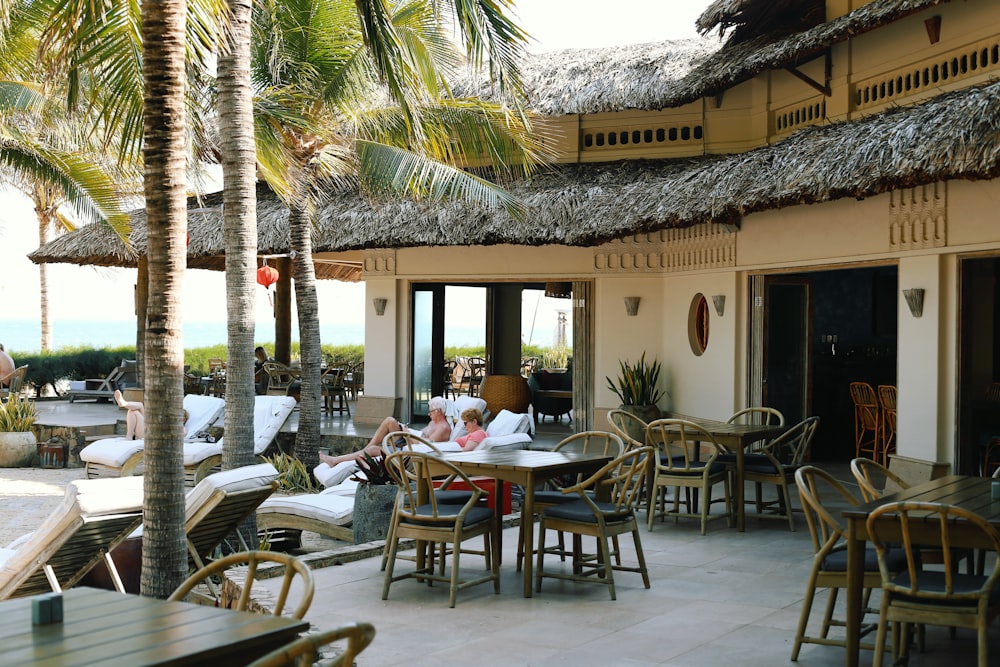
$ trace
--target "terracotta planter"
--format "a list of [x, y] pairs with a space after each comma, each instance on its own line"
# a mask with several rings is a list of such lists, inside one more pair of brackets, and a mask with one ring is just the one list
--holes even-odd
[[360, 483], [356, 489], [352, 527], [354, 544], [358, 544], [386, 539], [397, 495], [398, 487], [394, 485]]
[[0, 468], [19, 467], [28, 467], [32, 465], [37, 452], [37, 441], [33, 432], [0, 432]]

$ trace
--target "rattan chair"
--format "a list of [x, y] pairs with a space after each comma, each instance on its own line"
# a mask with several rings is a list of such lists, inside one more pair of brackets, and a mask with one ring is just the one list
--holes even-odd
[[[284, 566], [282, 586], [271, 613], [277, 617], [283, 614], [293, 582], [297, 576], [301, 580], [297, 587], [298, 605], [289, 613], [292, 618], [302, 619], [309, 608], [314, 595], [314, 583], [310, 569], [298, 558], [281, 552], [261, 551], [244, 551], [220, 558], [193, 573], [169, 596], [168, 601], [183, 601], [191, 597], [201, 600], [214, 600], [215, 605], [242, 611], [248, 610], [252, 598], [251, 593], [258, 566], [262, 562], [274, 562]], [[247, 566], [239, 596], [235, 601], [226, 599], [228, 594], [226, 585], [216, 589], [218, 593], [211, 592], [214, 587], [202, 588], [201, 585], [211, 578], [221, 578], [229, 568]]]
[[875, 390], [866, 382], [850, 382], [850, 392], [854, 406], [855, 422], [855, 457], [859, 457], [864, 453], [870, 454], [869, 458], [878, 461], [881, 457], [882, 451], [881, 434], [881, 410]]
[[[795, 530], [794, 517], [789, 488], [794, 482], [794, 474], [797, 469], [803, 466], [819, 423], [819, 417], [813, 416], [802, 421], [768, 443], [756, 452], [745, 456], [744, 463], [743, 480], [755, 483], [755, 505], [758, 516], [762, 518], [774, 518], [787, 520], [791, 532]], [[767, 501], [763, 500], [762, 485], [771, 483], [777, 487], [778, 499]]]
[[[450, 607], [454, 607], [458, 590], [492, 581], [496, 595], [500, 592], [499, 571], [500, 556], [496, 517], [493, 510], [480, 505], [479, 501], [484, 493], [465, 473], [451, 463], [427, 453], [415, 451], [398, 451], [386, 456], [386, 469], [397, 485], [399, 496], [394, 509], [390, 530], [389, 550], [383, 584], [382, 599], [386, 601], [392, 583], [409, 578], [428, 583], [435, 581], [449, 583]], [[445, 554], [441, 557], [440, 572], [436, 574], [433, 559], [403, 575], [393, 576], [399, 543], [403, 539], [418, 539], [430, 544], [447, 543], [451, 545], [452, 557], [450, 576], [445, 576]], [[472, 493], [468, 501], [461, 505], [440, 503], [437, 493], [429, 493], [425, 505], [418, 501], [418, 488], [432, 489], [435, 483], [428, 463], [433, 463], [455, 479], [463, 482]], [[484, 552], [488, 574], [470, 579], [459, 580], [460, 569], [461, 542], [481, 535], [484, 539]]]
[[[833, 618], [839, 590], [847, 588], [847, 530], [840, 520], [840, 507], [835, 509], [834, 505], [858, 506], [862, 501], [829, 473], [814, 466], [805, 466], [795, 471], [795, 478], [814, 550], [813, 562], [807, 585], [791, 657], [791, 661], [797, 661], [802, 643], [809, 643], [844, 647], [844, 638], [830, 638], [829, 633], [831, 627], [845, 625], [844, 621]], [[822, 588], [830, 589], [824, 617], [819, 636], [805, 635], [816, 591]], [[868, 544], [866, 551], [863, 584], [865, 601], [869, 598], [871, 590], [882, 585], [874, 548]], [[887, 562], [895, 573], [905, 566], [905, 556], [894, 551]], [[871, 632], [876, 627], [870, 624], [862, 628], [862, 636]], [[865, 644], [862, 648], [873, 649], [875, 645]], [[866, 606], [864, 612], [874, 612]]]
[[[564, 494], [574, 497], [574, 501], [549, 507], [540, 514], [539, 541], [535, 574], [535, 589], [540, 592], [543, 577], [607, 585], [612, 600], [616, 599], [614, 570], [640, 573], [646, 590], [651, 587], [635, 515], [635, 509], [643, 490], [651, 448], [645, 447], [631, 450], [610, 462], [584, 481], [563, 490]], [[575, 545], [581, 542], [576, 536], [591, 536], [597, 539], [598, 553], [595, 558], [584, 556], [579, 548], [575, 548], [571, 571], [544, 569], [544, 559], [546, 554], [545, 537], [547, 529], [573, 533]], [[613, 563], [608, 539], [626, 533], [632, 533], [637, 560], [637, 567]], [[598, 500], [605, 490], [609, 490], [609, 501]]]
[[8, 375], [1, 379], [5, 381], [7, 385], [0, 388], [0, 400], [5, 402], [12, 397], [18, 396], [23, 392], [26, 375], [28, 365], [23, 365], [16, 368]]
[[[601, 453], [616, 459], [624, 453], [625, 447], [623, 441], [618, 435], [604, 431], [585, 431], [566, 437], [553, 447], [552, 451], [568, 451], [582, 453]], [[552, 506], [576, 500], [575, 496], [565, 494], [559, 489], [541, 489], [534, 492], [534, 506], [537, 514]], [[519, 532], [516, 570], [521, 572], [523, 556], [524, 531], [533, 529], [533, 524], [529, 525], [522, 523]], [[563, 534], [558, 533], [558, 546], [551, 549], [551, 553], [559, 553], [564, 561], [566, 553]], [[585, 478], [583, 474], [578, 474], [570, 485], [581, 483]]]
[[889, 455], [896, 453], [897, 401], [897, 388], [893, 385], [879, 385], [877, 389], [881, 413], [880, 417], [881, 437], [881, 461], [883, 465], [888, 466]]
[[[374, 640], [375, 629], [370, 623], [355, 623], [330, 630], [305, 635], [278, 649], [271, 652], [251, 663], [246, 667], [311, 667], [315, 664], [321, 664], [325, 667], [350, 667], [357, 656]], [[342, 640], [347, 640], [346, 648], [331, 660], [319, 661], [322, 647]]]
[[[709, 432], [697, 423], [682, 419], [660, 419], [650, 423], [646, 430], [646, 442], [654, 448], [655, 464], [653, 471], [652, 495], [647, 513], [647, 523], [650, 531], [656, 517], [674, 516], [676, 524], [680, 517], [701, 518], [701, 535], [705, 534], [708, 521], [725, 517], [728, 526], [732, 526], [732, 512], [730, 476], [725, 464], [717, 461], [718, 456], [726, 451]], [[719, 483], [723, 484], [724, 490], [725, 514], [709, 515], [712, 488]], [[680, 512], [681, 488], [695, 492], [693, 500], [690, 494], [684, 501], [687, 511]], [[674, 487], [673, 510], [666, 509], [666, 489]], [[700, 513], [696, 513], [693, 505], [697, 504], [697, 491], [703, 493]], [[708, 448], [708, 459], [700, 460], [701, 448]]]
[[296, 375], [294, 371], [287, 366], [279, 362], [273, 361], [265, 361], [262, 368], [268, 377], [267, 395], [287, 395], [289, 387], [296, 379]]
[[322, 396], [324, 400], [324, 408], [327, 412], [350, 415], [350, 406], [348, 400], [348, 393], [345, 383], [347, 368], [342, 366], [328, 368], [321, 376]]
[[[898, 633], [894, 645], [894, 658], [905, 658], [909, 645], [909, 625], [914, 624], [929, 624], [972, 629], [978, 633], [978, 667], [989, 666], [987, 626], [1000, 614], [1000, 592], [997, 587], [1000, 570], [995, 561], [991, 574], [982, 576], [958, 574], [949, 566], [958, 555], [951, 539], [952, 525], [957, 521], [967, 522], [979, 531], [986, 542], [992, 543], [991, 551], [1000, 557], [1000, 534], [982, 517], [965, 509], [944, 504], [920, 502], [900, 502], [883, 505], [869, 515], [866, 527], [877, 554], [881, 577], [882, 595], [876, 641], [874, 667], [880, 667], [889, 623], [893, 623], [894, 633]], [[923, 569], [918, 557], [921, 548], [913, 543], [912, 534], [915, 525], [938, 532], [946, 566], [940, 572]], [[905, 571], [895, 570], [892, 553], [900, 551], [893, 545], [901, 543], [906, 559]], [[898, 527], [879, 520], [885, 515], [895, 515]]]

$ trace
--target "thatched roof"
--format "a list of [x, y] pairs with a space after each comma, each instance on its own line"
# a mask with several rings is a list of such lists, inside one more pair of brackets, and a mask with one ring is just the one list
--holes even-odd
[[728, 35], [728, 44], [735, 44], [759, 37], [767, 36], [775, 39], [810, 28], [825, 21], [826, 0], [716, 0], [703, 13], [695, 23], [700, 34], [707, 34], [717, 27], [721, 36]]
[[[402, 201], [374, 204], [355, 194], [338, 196], [320, 210], [314, 245], [316, 252], [430, 246], [517, 244], [586, 246], [637, 233], [707, 222], [737, 223], [748, 213], [850, 197], [862, 197], [949, 179], [986, 179], [1000, 176], [1000, 82], [942, 95], [917, 106], [898, 108], [865, 119], [803, 130], [779, 143], [739, 154], [686, 159], [571, 165], [549, 171], [510, 188], [526, 205], [527, 217], [515, 222], [504, 211], [488, 210], [460, 202], [430, 203]], [[109, 231], [93, 224], [50, 243], [31, 255], [31, 260], [120, 265], [120, 251]], [[258, 208], [262, 252], [287, 252], [286, 209], [268, 192], [260, 192]], [[192, 216], [191, 266], [196, 266], [221, 247], [219, 212]], [[145, 217], [137, 211], [133, 236], [139, 248]]]
[[[131, 212], [131, 230], [128, 245], [103, 224], [91, 224], [57, 238], [30, 254], [29, 258], [36, 263], [70, 263], [103, 266], [136, 267], [138, 257], [146, 252], [146, 213], [144, 208]], [[190, 240], [187, 267], [221, 271], [225, 270], [224, 241], [222, 227], [222, 193], [216, 193], [189, 200], [188, 227]], [[282, 255], [289, 253], [290, 241], [287, 221], [288, 211], [265, 186], [258, 187], [258, 254], [263, 255]], [[340, 263], [317, 260], [315, 267], [317, 278], [356, 282], [360, 280], [362, 275], [360, 264], [351, 262]], [[320, 252], [326, 249], [315, 244], [314, 251]]]
[[[947, 0], [873, 0], [846, 15], [787, 36], [775, 38], [772, 31], [745, 41], [721, 45], [718, 39], [702, 38], [587, 50], [568, 50], [532, 55], [521, 67], [531, 107], [548, 116], [595, 113], [635, 109], [650, 110], [677, 107], [721, 92], [766, 71], [808, 61], [831, 46]], [[490, 97], [489, 83], [480, 78], [467, 78], [455, 85], [456, 94]], [[776, 0], [720, 0], [719, 4], [734, 11], [751, 6], [761, 13]], [[774, 4], [784, 7], [792, 3], [783, 1]]]

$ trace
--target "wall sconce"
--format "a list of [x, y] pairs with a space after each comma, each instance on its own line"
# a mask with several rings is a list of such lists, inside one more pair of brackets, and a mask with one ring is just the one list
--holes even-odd
[[383, 316], [384, 314], [388, 299], [380, 297], [375, 297], [377, 298], [373, 298], [373, 304], [376, 316]]
[[725, 295], [720, 294], [718, 295], [713, 295], [712, 298], [713, 304], [718, 317], [722, 317], [724, 313], [725, 309]]
[[626, 312], [628, 316], [633, 317], [637, 315], [640, 301], [640, 297], [636, 296], [625, 296], [624, 300]]
[[925, 290], [922, 288], [912, 288], [903, 290], [903, 294], [910, 311], [914, 318], [920, 318], [922, 314]]

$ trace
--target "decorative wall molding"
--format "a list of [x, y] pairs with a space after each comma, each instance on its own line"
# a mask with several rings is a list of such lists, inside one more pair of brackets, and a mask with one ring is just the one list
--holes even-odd
[[364, 251], [363, 256], [363, 273], [367, 276], [391, 276], [396, 274], [396, 254], [395, 250], [379, 250], [377, 251]]
[[734, 267], [736, 263], [736, 235], [721, 224], [710, 223], [679, 229], [669, 229], [626, 237], [598, 246], [594, 252], [594, 270], [599, 274], [628, 273], [667, 273], [718, 268]]
[[913, 188], [891, 191], [890, 197], [888, 235], [890, 249], [894, 251], [902, 251], [945, 247], [947, 243], [947, 183], [939, 182]]

